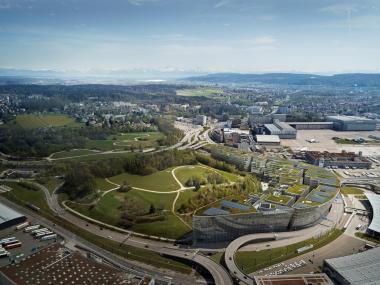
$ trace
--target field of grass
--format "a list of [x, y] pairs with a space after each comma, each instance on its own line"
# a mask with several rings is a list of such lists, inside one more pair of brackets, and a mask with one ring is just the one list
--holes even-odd
[[106, 181], [105, 179], [101, 178], [95, 178], [96, 189], [97, 189], [101, 191], [106, 191], [116, 187], [116, 185], [114, 185]]
[[24, 115], [19, 115], [16, 117], [16, 121], [21, 127], [26, 128], [32, 128], [51, 127], [74, 126], [78, 124], [76, 123], [75, 123], [74, 119], [69, 117], [65, 115], [43, 115], [28, 114]]
[[156, 210], [165, 216], [165, 219], [161, 221], [154, 221], [147, 223], [137, 223], [128, 229], [148, 235], [162, 236], [175, 239], [180, 237], [187, 233], [189, 230], [180, 220], [171, 213], [172, 204], [176, 194], [159, 194], [151, 193], [135, 190], [131, 190], [125, 193], [120, 193], [116, 191], [110, 192], [100, 199], [99, 203], [95, 206], [80, 205], [75, 203], [69, 202], [68, 205], [75, 210], [87, 216], [106, 223], [117, 226], [121, 220], [122, 210], [122, 206], [125, 200], [132, 200], [134, 205], [140, 210], [147, 214], [152, 204]]
[[125, 180], [130, 186], [152, 190], [161, 192], [172, 191], [177, 190], [179, 187], [178, 183], [174, 179], [171, 173], [172, 168], [170, 168], [165, 170], [153, 173], [154, 174], [144, 176], [136, 175], [125, 173], [109, 178], [109, 180], [118, 184], [122, 184]]
[[212, 88], [203, 87], [199, 88], [185, 89], [177, 90], [176, 95], [179, 96], [188, 96], [186, 97], [199, 96], [210, 97], [212, 98], [217, 97], [218, 94], [223, 94], [223, 90], [216, 88]]
[[380, 240], [377, 239], [365, 233], [359, 232], [355, 232], [355, 236], [359, 237], [360, 238], [364, 239], [368, 241], [376, 244], [380, 244]]
[[88, 141], [86, 147], [90, 149], [96, 149], [105, 151], [109, 150], [122, 149], [128, 149], [133, 148], [131, 149], [149, 148], [158, 146], [157, 140], [164, 137], [163, 133], [157, 132], [140, 132], [136, 133], [125, 133], [117, 135], [112, 135], [106, 140], [92, 140]]
[[364, 193], [364, 191], [359, 188], [354, 187], [350, 187], [346, 186], [345, 187], [341, 187], [341, 193], [346, 196], [349, 195], [360, 195]]
[[79, 156], [84, 155], [92, 154], [96, 154], [96, 151], [85, 149], [73, 149], [75, 150], [63, 151], [55, 153], [50, 157], [54, 159], [59, 158], [63, 158]]
[[194, 166], [190, 165], [192, 166], [183, 167], [176, 170], [175, 173], [176, 176], [180, 181], [183, 185], [192, 177], [196, 176], [202, 178], [206, 178], [207, 174], [214, 173], [216, 173], [215, 172], [220, 174], [224, 177], [230, 182], [235, 182], [237, 181], [239, 177], [237, 175], [223, 171], [215, 169], [202, 167], [198, 165], [194, 165]]
[[272, 195], [268, 195], [265, 200], [271, 202], [273, 202], [283, 204], [285, 205], [289, 203], [289, 201], [293, 198], [290, 196], [284, 195], [276, 196]]
[[152, 252], [148, 250], [137, 248], [123, 244], [122, 245], [118, 242], [95, 235], [53, 214], [47, 206], [43, 192], [26, 189], [14, 183], [8, 183], [15, 190], [1, 195], [2, 195], [11, 201], [20, 205], [25, 206], [25, 203], [32, 199], [34, 205], [39, 206], [42, 210], [38, 213], [46, 218], [94, 244], [102, 248], [120, 256], [145, 263], [155, 267], [173, 270], [186, 274], [188, 274], [192, 271], [191, 267], [187, 265], [169, 258], [166, 258], [157, 253]]
[[336, 229], [328, 234], [321, 237], [317, 239], [315, 238], [309, 239], [302, 242], [296, 243], [288, 246], [264, 250], [256, 252], [242, 251], [237, 252], [235, 259], [237, 264], [241, 269], [244, 273], [248, 274], [254, 272], [258, 270], [272, 265], [289, 259], [308, 252], [308, 250], [300, 254], [297, 253], [296, 250], [304, 246], [312, 244], [314, 247], [309, 251], [317, 249], [326, 245], [334, 240], [340, 236], [344, 232]]

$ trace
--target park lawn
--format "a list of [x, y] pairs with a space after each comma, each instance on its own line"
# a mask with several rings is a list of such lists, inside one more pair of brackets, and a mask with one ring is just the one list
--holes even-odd
[[168, 168], [168, 169], [144, 176], [125, 173], [109, 178], [109, 180], [117, 184], [121, 184], [125, 181], [131, 186], [155, 191], [164, 192], [177, 190], [180, 186], [178, 184], [174, 179], [171, 173], [172, 168]]
[[143, 207], [144, 211], [147, 212], [149, 211], [150, 205], [152, 205], [157, 209], [162, 209], [167, 211], [171, 211], [173, 201], [176, 195], [176, 193], [170, 193], [166, 194], [154, 193], [146, 192], [133, 189], [124, 194], [127, 198], [130, 197], [136, 198], [137, 200], [142, 202], [141, 207]]
[[341, 192], [344, 196], [351, 195], [360, 195], [364, 193], [364, 191], [358, 188], [354, 187], [344, 186], [346, 187], [341, 187]]
[[96, 149], [106, 151], [110, 150], [123, 149], [127, 149], [134, 148], [134, 149], [155, 147], [158, 146], [157, 140], [164, 137], [164, 134], [160, 132], [136, 132], [132, 133], [124, 133], [117, 135], [112, 135], [105, 140], [90, 140], [86, 143], [86, 147], [90, 149]]
[[[68, 206], [84, 215], [111, 225], [117, 225], [120, 219], [121, 212], [119, 208], [121, 205], [121, 199], [118, 199], [116, 192], [110, 192], [101, 198], [99, 202], [94, 206], [83, 205], [71, 202], [67, 202], [67, 206]], [[122, 196], [122, 194], [119, 195]]]
[[96, 153], [89, 155], [74, 157], [68, 158], [64, 160], [66, 161], [73, 161], [77, 162], [86, 161], [96, 161], [114, 158], [124, 158], [133, 155], [133, 153], [129, 152], [118, 152], [112, 153], [114, 152], [104, 153]]
[[72, 149], [74, 150], [64, 151], [58, 152], [53, 154], [51, 157], [53, 159], [62, 158], [66, 158], [78, 156], [93, 154], [96, 154], [97, 152], [93, 150], [85, 149]]
[[190, 165], [188, 166], [179, 168], [175, 170], [175, 174], [176, 176], [180, 181], [183, 185], [192, 177], [197, 176], [195, 177], [206, 178], [207, 174], [213, 173], [214, 172], [218, 173], [224, 177], [230, 182], [235, 182], [237, 181], [239, 177], [237, 175], [208, 167], [196, 165]]
[[[284, 247], [280, 247], [271, 249], [267, 249], [259, 251], [238, 251], [235, 258], [237, 265], [244, 273], [248, 274], [269, 266], [289, 259], [306, 253], [310, 251], [315, 250], [333, 241], [340, 236], [344, 231], [336, 229], [319, 238], [313, 238], [297, 243], [289, 245]], [[313, 248], [299, 254], [295, 251], [298, 249], [305, 246], [309, 245], [313, 244]]]
[[197, 191], [189, 190], [181, 191], [180, 195], [176, 202], [175, 209], [178, 210], [182, 204], [187, 204], [189, 200], [190, 199], [197, 195], [198, 193], [202, 191], [202, 189], [201, 189]]
[[53, 127], [72, 126], [76, 126], [80, 124], [76, 123], [75, 124], [75, 120], [65, 115], [40, 115], [30, 114], [27, 114], [23, 115], [19, 115], [16, 117], [16, 121], [22, 128], [26, 128], [26, 129], [30, 128]]
[[200, 87], [202, 88], [197, 88], [185, 89], [177, 90], [176, 93], [177, 96], [184, 96], [188, 97], [197, 96], [211, 97], [212, 99], [215, 95], [219, 94], [223, 94], [223, 90], [216, 88]]
[[191, 230], [179, 219], [171, 213], [172, 204], [176, 194], [159, 194], [146, 192], [135, 190], [131, 190], [125, 193], [111, 192], [102, 197], [96, 206], [92, 207], [87, 205], [82, 205], [70, 202], [67, 205], [77, 211], [87, 216], [111, 225], [117, 226], [121, 220], [121, 215], [122, 213], [120, 208], [124, 199], [133, 198], [135, 203], [147, 214], [152, 204], [155, 208], [155, 209], [164, 211], [165, 220], [161, 221], [156, 221], [144, 223], [135, 223], [130, 229], [137, 232], [149, 235], [160, 236], [177, 239]]
[[10, 182], [7, 185], [11, 186], [14, 190], [1, 194], [9, 200], [22, 206], [25, 206], [25, 203], [29, 201], [28, 199], [32, 199], [34, 205], [38, 206], [41, 210], [39, 214], [77, 235], [102, 248], [120, 256], [130, 259], [135, 260], [154, 266], [161, 268], [164, 268], [177, 271], [186, 274], [190, 274], [192, 268], [186, 264], [164, 257], [157, 253], [151, 251], [130, 246], [124, 244], [121, 247], [120, 243], [109, 239], [98, 236], [84, 229], [57, 216], [51, 211], [46, 202], [44, 194], [41, 190], [35, 191], [27, 189]]
[[102, 178], [95, 178], [96, 189], [100, 190], [101, 191], [106, 191], [114, 188], [117, 187], [117, 186], [110, 183], [104, 179]]
[[45, 196], [42, 190], [34, 190], [28, 189], [24, 187], [16, 182], [2, 182], [2, 184], [4, 184], [12, 188], [12, 190], [3, 194], [6, 197], [11, 199], [12, 200], [17, 200], [23, 204], [24, 205], [30, 203], [38, 207], [42, 210], [48, 212], [50, 212], [50, 208], [48, 206], [45, 202]]
[[144, 234], [156, 236], [160, 236], [173, 239], [178, 239], [186, 234], [191, 231], [181, 220], [169, 212], [165, 217], [165, 220], [148, 223], [144, 223], [136, 224], [132, 226], [132, 230]]

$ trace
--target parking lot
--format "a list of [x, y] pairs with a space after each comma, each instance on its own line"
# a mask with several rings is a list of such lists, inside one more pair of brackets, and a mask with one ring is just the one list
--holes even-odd
[[[6, 249], [10, 254], [9, 256], [5, 256], [0, 258], [0, 268], [13, 262], [17, 262], [21, 260], [43, 248], [50, 244], [51, 244], [57, 241], [54, 239], [48, 240], [43, 240], [35, 238], [30, 232], [28, 233], [24, 232], [24, 229], [16, 230], [16, 226], [12, 226], [8, 228], [0, 231], [0, 239], [15, 237], [20, 243], [21, 241], [21, 246], [11, 249]], [[57, 240], [59, 241], [62, 239], [57, 235]], [[53, 232], [54, 232], [54, 229], [49, 229]]]

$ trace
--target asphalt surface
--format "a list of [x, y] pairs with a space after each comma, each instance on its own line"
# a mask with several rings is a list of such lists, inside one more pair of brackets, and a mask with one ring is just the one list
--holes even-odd
[[230, 273], [240, 281], [246, 284], [253, 285], [255, 284], [253, 277], [243, 273], [236, 263], [234, 258], [237, 251], [244, 246], [248, 244], [251, 251], [253, 246], [255, 250], [261, 250], [271, 248], [281, 247], [296, 243], [322, 234], [335, 227], [342, 227], [348, 217], [343, 214], [344, 209], [342, 200], [338, 197], [334, 202], [331, 210], [326, 217], [320, 221], [317, 225], [297, 231], [273, 233], [265, 233], [246, 235], [236, 239], [229, 244], [225, 250], [225, 263]]
[[[232, 284], [232, 281], [225, 269], [207, 257], [203, 256], [196, 250], [181, 249], [177, 247], [173, 246], [169, 243], [130, 236], [133, 232], [120, 233], [106, 228], [101, 228], [94, 224], [90, 223], [67, 211], [61, 207], [57, 200], [57, 195], [51, 195], [47, 188], [37, 183], [32, 183], [39, 187], [44, 193], [49, 207], [60, 217], [96, 235], [135, 247], [153, 251], [162, 254], [179, 258], [199, 264], [209, 272], [213, 276], [215, 284]], [[125, 267], [130, 267], [134, 268], [139, 265], [139, 270], [157, 278], [157, 276], [168, 276], [177, 284], [192, 284], [200, 282], [203, 283], [206, 281], [201, 278], [195, 279], [194, 277], [178, 273], [173, 271], [156, 268], [139, 262], [138, 265], [134, 262], [128, 261]], [[69, 241], [76, 243], [80, 240], [79, 244], [86, 247], [91, 248], [98, 252], [100, 248], [57, 226], [63, 232], [56, 232]], [[41, 218], [46, 223], [52, 224], [52, 223], [33, 212], [18, 206], [17, 210], [23, 213], [27, 210], [29, 215], [37, 219]], [[104, 256], [107, 256], [107, 251], [102, 250]], [[6, 181], [19, 181], [17, 180], [9, 179]]]

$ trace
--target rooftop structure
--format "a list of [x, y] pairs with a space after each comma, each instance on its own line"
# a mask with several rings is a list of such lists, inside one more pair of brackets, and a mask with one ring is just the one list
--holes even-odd
[[379, 247], [359, 253], [343, 257], [328, 259], [324, 261], [323, 271], [328, 274], [330, 278], [337, 282], [337, 284], [346, 285], [372, 285], [379, 284], [380, 276], [380, 247]]
[[298, 274], [296, 275], [285, 275], [263, 276], [255, 276], [254, 278], [257, 285], [307, 285], [311, 284], [316, 285], [332, 285], [334, 284], [329, 278], [326, 274]]
[[[99, 263], [89, 258], [83, 256], [77, 252], [72, 252], [58, 244], [54, 244], [41, 250], [30, 257], [18, 264], [6, 266], [0, 269], [0, 284], [8, 285], [15, 284], [21, 285], [32, 284], [48, 285], [49, 284], [86, 284], [90, 285], [99, 284], [130, 284], [134, 285], [141, 284], [143, 280], [132, 275], [125, 273], [107, 265]], [[150, 284], [146, 282], [143, 284]]]
[[294, 139], [296, 138], [297, 130], [292, 127], [287, 123], [278, 120], [274, 120], [272, 124], [265, 124], [265, 128], [267, 133], [271, 135], [277, 135], [282, 139]]
[[326, 152], [310, 151], [305, 152], [305, 157], [308, 162], [314, 165], [317, 165], [321, 167], [334, 167], [341, 168], [350, 167], [363, 168], [367, 169], [371, 168], [372, 162], [365, 158], [360, 155], [350, 152], [332, 153], [325, 151]]
[[373, 232], [377, 235], [380, 235], [380, 195], [379, 195], [372, 193], [365, 192], [366, 197], [367, 197], [372, 208], [372, 211], [373, 215], [372, 220], [368, 228], [368, 230], [372, 231]]
[[327, 120], [333, 122], [333, 126], [335, 130], [342, 131], [372, 131], [376, 130], [377, 121], [372, 119], [368, 119], [364, 117], [352, 116], [345, 116], [337, 115], [335, 116], [327, 116]]
[[21, 223], [26, 220], [26, 217], [23, 215], [8, 207], [1, 203], [0, 204], [0, 230], [17, 224]]
[[264, 145], [279, 145], [280, 143], [280, 139], [278, 135], [256, 135], [256, 140], [257, 144]]

